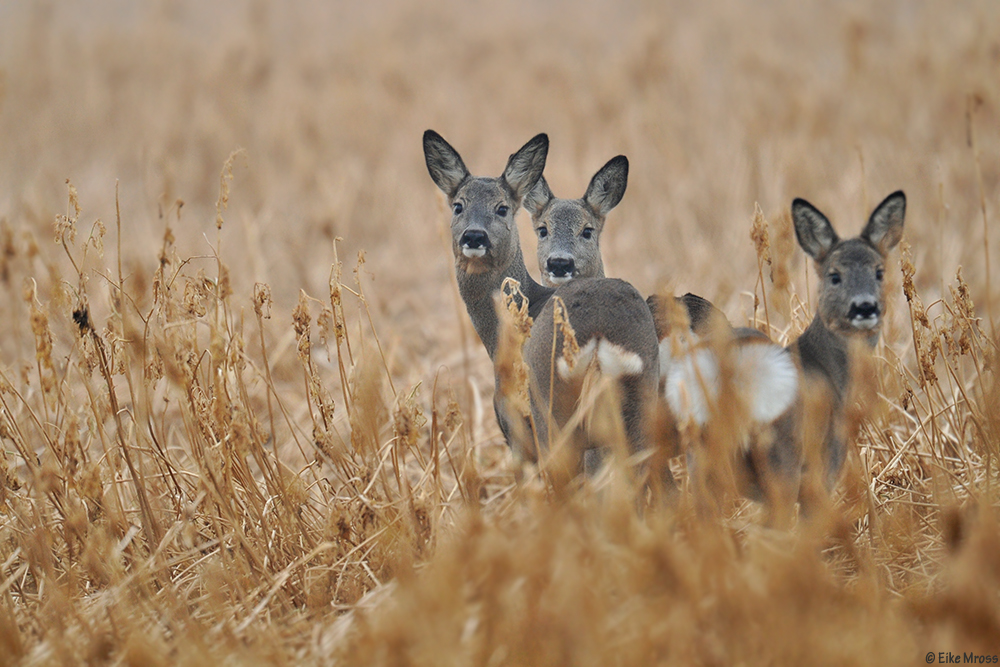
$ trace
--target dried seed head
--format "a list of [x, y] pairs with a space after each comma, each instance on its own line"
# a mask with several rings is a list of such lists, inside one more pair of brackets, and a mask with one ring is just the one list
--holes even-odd
[[61, 214], [56, 216], [55, 223], [55, 243], [60, 244], [74, 241], [76, 232], [76, 224], [82, 209], [81, 209], [76, 188], [72, 184], [68, 178], [66, 182], [68, 189], [68, 210], [67, 214]]
[[6, 409], [0, 406], [0, 439], [13, 440], [15, 439], [15, 432], [11, 421], [7, 415]]
[[298, 340], [297, 346], [299, 358], [305, 363], [309, 361], [311, 348], [310, 343], [310, 326], [311, 318], [308, 303], [308, 295], [301, 289], [297, 306], [292, 311], [293, 326]]
[[265, 283], [255, 283], [253, 294], [253, 305], [256, 316], [266, 319], [270, 319], [270, 313], [272, 304], [271, 291], [270, 286]]
[[227, 208], [230, 194], [230, 184], [233, 178], [233, 165], [236, 157], [241, 154], [245, 154], [244, 149], [237, 149], [230, 154], [223, 166], [220, 176], [220, 189], [216, 207], [217, 213], [216, 223], [217, 229], [221, 229], [223, 222], [222, 212]]
[[758, 261], [762, 266], [765, 262], [769, 267], [771, 263], [770, 243], [768, 232], [768, 226], [759, 204], [755, 202], [750, 234], [756, 250]]
[[329, 342], [329, 336], [331, 325], [333, 321], [333, 312], [330, 306], [324, 304], [316, 321], [319, 332], [319, 337], [322, 344], [325, 345]]
[[912, 257], [911, 248], [908, 242], [904, 239], [900, 244], [901, 249], [900, 262], [903, 280], [903, 292], [908, 302], [911, 302], [916, 295], [913, 279], [915, 272], [915, 268], [912, 262]]
[[510, 322], [515, 328], [521, 339], [522, 344], [529, 336], [533, 323], [532, 319], [528, 314], [528, 301], [521, 291], [519, 282], [511, 278], [505, 278], [501, 286], [502, 303], [506, 311], [510, 316]]
[[147, 384], [151, 385], [164, 376], [164, 364], [158, 347], [153, 347], [150, 352], [144, 370], [144, 378]]
[[103, 239], [106, 234], [106, 228], [102, 220], [97, 219], [94, 224], [88, 242], [95, 250], [99, 257], [103, 257], [104, 250]]
[[240, 373], [244, 370], [246, 362], [245, 347], [245, 342], [243, 336], [242, 331], [236, 331], [231, 335], [227, 349], [227, 357], [226, 362], [230, 367]]
[[317, 455], [321, 454], [326, 457], [329, 462], [338, 467], [343, 465], [346, 460], [347, 462], [348, 453], [340, 440], [330, 431], [323, 429], [321, 425], [317, 424], [314, 428], [313, 433], [313, 441], [317, 451]]
[[557, 296], [553, 296], [553, 302], [554, 332], [558, 337], [561, 333], [562, 343], [561, 355], [570, 371], [574, 368], [580, 353], [580, 348], [572, 326], [563, 300]]
[[957, 349], [960, 355], [971, 353], [973, 340], [986, 340], [985, 335], [980, 326], [980, 321], [976, 315], [975, 306], [972, 300], [969, 287], [963, 279], [961, 265], [956, 272], [957, 286], [950, 287], [954, 308], [950, 330], [951, 337], [957, 338]]
[[[363, 249], [358, 251], [357, 263], [353, 271], [355, 276], [355, 282], [359, 290], [359, 295], [361, 292], [361, 277], [363, 268], [366, 262], [366, 254]], [[363, 301], [363, 296], [361, 296], [361, 297]]]
[[444, 421], [445, 428], [452, 432], [459, 428], [464, 421], [460, 406], [453, 396], [448, 399], [449, 401], [446, 410]]
[[35, 299], [30, 300], [30, 322], [35, 341], [36, 353], [36, 360], [40, 367], [42, 390], [48, 394], [55, 386], [55, 372], [52, 358], [53, 350], [53, 341], [47, 313], [38, 306]]
[[[795, 242], [794, 228], [791, 218], [790, 210], [785, 208], [775, 221], [776, 234], [774, 240], [775, 260], [771, 265], [771, 279], [775, 289], [779, 291], [787, 290], [790, 282], [789, 260], [794, 256]], [[783, 300], [778, 303], [784, 304]]]
[[930, 332], [919, 329], [915, 339], [915, 347], [921, 371], [921, 384], [924, 389], [928, 389], [931, 385], [936, 384], [938, 379], [935, 370], [935, 363], [940, 347], [940, 341], [939, 337]]
[[220, 263], [219, 267], [218, 290], [218, 295], [219, 299], [224, 300], [228, 298], [233, 294], [232, 290], [230, 274], [228, 267], [224, 264]]
[[195, 279], [190, 278], [186, 279], [182, 301], [184, 309], [189, 315], [196, 317], [203, 317], [207, 311], [204, 301], [208, 295], [205, 288], [206, 281], [206, 277], [203, 270], [200, 269]]
[[912, 262], [912, 256], [909, 245], [904, 239], [901, 243], [901, 252], [900, 263], [903, 279], [903, 290], [910, 307], [912, 321], [919, 323], [924, 329], [930, 329], [930, 324], [924, 307], [914, 284], [913, 278], [915, 274], [915, 268]]
[[331, 268], [331, 272], [329, 282], [330, 300], [332, 312], [332, 324], [338, 347], [343, 341], [346, 335], [346, 328], [342, 300], [342, 286], [341, 282], [343, 267], [343, 263], [338, 259], [337, 252], [337, 243], [343, 240], [340, 236], [334, 239], [334, 262]]
[[495, 364], [500, 402], [509, 427], [515, 431], [508, 435], [520, 450], [519, 455], [523, 456], [534, 450], [527, 445], [530, 434], [524, 431], [525, 420], [530, 414], [529, 381], [528, 369], [523, 357], [523, 347], [526, 335], [530, 332], [530, 319], [527, 314], [527, 300], [521, 293], [517, 282], [509, 279], [504, 282], [500, 293], [495, 296], [495, 306], [499, 321], [499, 333]]
[[416, 395], [419, 385], [411, 392], [399, 400], [394, 416], [393, 430], [399, 444], [410, 449], [417, 448], [420, 430], [425, 426], [427, 421], [416, 399]]

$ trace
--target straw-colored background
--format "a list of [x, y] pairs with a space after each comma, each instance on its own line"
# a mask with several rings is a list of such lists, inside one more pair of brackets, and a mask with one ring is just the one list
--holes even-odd
[[[314, 318], [328, 299], [335, 236], [347, 286], [360, 249], [367, 310], [353, 296], [343, 300], [354, 345], [374, 350], [373, 326], [392, 385], [375, 390], [383, 421], [415, 385], [424, 412], [452, 391], [463, 411], [468, 455], [487, 468], [505, 456], [491, 410], [492, 370], [454, 290], [444, 206], [425, 169], [419, 136], [431, 127], [455, 145], [474, 174], [499, 175], [508, 155], [539, 131], [552, 140], [545, 174], [556, 196], [579, 197], [595, 170], [617, 153], [630, 157], [629, 189], [602, 236], [606, 270], [648, 293], [666, 288], [711, 298], [738, 325], [752, 318], [758, 259], [748, 233], [758, 203], [775, 239], [788, 231], [787, 208], [796, 195], [812, 201], [845, 236], [859, 231], [872, 207], [896, 188], [907, 193], [906, 235], [916, 270], [915, 285], [933, 323], [945, 322], [959, 266], [988, 336], [990, 299], [1000, 308], [1000, 7], [994, 2], [650, 2], [264, 2], [109, 2], [9, 2], [0, 4], [0, 267], [0, 366], [20, 397], [7, 393], [10, 416], [41, 460], [47, 455], [43, 432], [62, 433], [69, 413], [94, 421], [76, 369], [83, 364], [71, 318], [80, 277], [52, 236], [55, 216], [67, 213], [67, 178], [79, 194], [76, 260], [96, 218], [107, 226], [103, 257], [91, 249], [81, 266], [96, 331], [104, 326], [118, 273], [115, 192], [121, 205], [121, 270], [136, 312], [148, 312], [166, 228], [175, 237], [180, 276], [217, 275], [216, 250], [231, 276], [229, 333], [242, 325], [252, 369], [246, 371], [247, 406], [263, 423], [268, 397], [284, 404], [288, 417], [275, 431], [274, 448], [293, 474], [312, 458], [291, 433], [309, 434], [313, 421], [290, 319], [301, 289], [309, 295]], [[338, 644], [341, 656], [439, 665], [438, 657], [485, 664], [581, 662], [586, 655], [548, 650], [584, 641], [574, 632], [616, 635], [607, 601], [646, 590], [639, 574], [592, 608], [555, 596], [551, 623], [517, 645], [518, 629], [499, 624], [483, 639], [482, 615], [415, 580], [395, 617], [365, 627], [372, 644], [349, 644], [345, 634], [321, 634], [367, 590], [382, 590], [396, 572], [435, 557], [433, 549], [398, 555], [389, 544], [368, 562], [336, 561], [331, 572], [381, 563], [346, 595], [339, 583], [330, 603], [299, 615], [309, 584], [293, 545], [244, 588], [226, 578], [227, 557], [205, 550], [212, 571], [156, 580], [188, 610], [165, 622], [157, 604], [137, 603], [136, 622], [119, 620], [130, 599], [116, 583], [118, 615], [94, 613], [92, 596], [115, 577], [79, 587], [71, 546], [57, 546], [64, 522], [45, 505], [40, 485], [5, 434], [6, 461], [19, 480], [0, 509], [0, 581], [5, 614], [0, 634], [34, 663], [59, 662], [84, 645], [101, 661], [131, 660], [144, 632], [152, 654], [173, 662], [228, 656], [237, 661], [325, 662]], [[811, 626], [795, 653], [769, 652], [767, 639], [802, 616], [764, 617], [752, 603], [735, 613], [736, 640], [708, 620], [691, 634], [709, 639], [654, 658], [732, 664], [744, 654], [769, 663], [821, 653], [907, 662], [933, 651], [983, 648], [944, 620], [921, 631], [923, 616], [890, 607], [904, 591], [941, 588], [942, 550], [939, 504], [958, 505], [989, 490], [988, 425], [989, 358], [953, 362], [969, 375], [948, 375], [909, 418], [879, 413], [887, 450], [875, 457], [902, 482], [928, 484], [940, 467], [905, 464], [893, 448], [928, 447], [926, 414], [947, 413], [961, 479], [945, 497], [920, 496], [930, 509], [904, 526], [907, 576], [895, 555], [871, 543], [878, 593], [862, 602], [868, 622]], [[902, 294], [897, 251], [889, 261], [890, 311], [880, 350], [883, 376], [908, 368], [898, 387], [919, 386], [912, 321]], [[496, 514], [492, 548], [471, 540], [469, 558], [535, 544], [526, 572], [559, 559], [542, 538], [561, 519], [539, 505], [536, 526], [515, 507]], [[815, 282], [799, 248], [786, 245], [792, 280], [789, 292], [768, 294], [772, 333], [783, 342], [809, 320]], [[41, 426], [30, 415], [44, 412], [27, 289], [52, 324], [55, 372], [66, 387]], [[149, 420], [177, 451], [188, 451], [194, 428], [182, 396], [160, 379]], [[313, 364], [336, 401], [337, 432], [351, 441], [336, 360], [314, 341]], [[268, 283], [275, 303], [262, 333], [273, 377], [265, 381], [252, 301], [254, 283]], [[455, 543], [455, 504], [427, 499], [435, 539]], [[783, 605], [810, 595], [832, 600], [855, 589], [821, 573], [822, 586], [773, 595]], [[737, 581], [745, 574], [718, 546], [689, 539], [678, 558], [701, 562], [706, 548]], [[421, 640], [392, 624], [406, 623], [406, 603], [416, 616], [451, 618]], [[315, 504], [336, 515], [337, 497], [316, 480], [333, 473], [316, 469], [306, 475]], [[223, 164], [236, 148], [224, 225], [215, 225]], [[141, 570], [156, 545], [118, 551], [124, 573]], [[603, 653], [605, 641], [586, 658], [645, 665], [641, 650]], [[998, 627], [995, 568], [980, 619], [987, 630]], [[724, 593], [691, 574], [690, 604]], [[601, 544], [609, 535], [585, 522], [572, 542]], [[521, 240], [534, 275], [534, 235], [522, 211]], [[791, 546], [770, 546], [824, 571], [824, 561]], [[848, 521], [849, 542], [869, 543], [873, 528]], [[824, 626], [855, 633], [839, 645], [820, 640]], [[643, 559], [648, 554], [627, 539], [624, 551], [599, 558]], [[118, 544], [138, 518], [107, 528], [109, 544]], [[517, 597], [519, 559], [512, 556], [508, 594]], [[31, 550], [40, 543], [58, 554], [50, 567]], [[655, 636], [659, 613], [649, 608], [643, 638]], [[52, 629], [53, 606], [68, 609], [66, 627]], [[198, 535], [231, 534], [205, 517]], [[36, 584], [47, 576], [60, 593], [53, 602]], [[380, 446], [393, 439], [387, 422], [380, 422]], [[142, 383], [142, 359], [126, 361]], [[449, 653], [468, 639], [479, 649]], [[337, 524], [322, 511], [314, 526]], [[193, 338], [209, 349], [205, 327]], [[577, 552], [570, 563], [595, 563]], [[87, 447], [99, 441], [91, 424]]]

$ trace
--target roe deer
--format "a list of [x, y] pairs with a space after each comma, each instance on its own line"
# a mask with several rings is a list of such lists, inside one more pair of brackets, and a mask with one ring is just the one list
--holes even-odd
[[[554, 290], [536, 283], [526, 270], [514, 217], [524, 197], [540, 178], [547, 158], [548, 138], [543, 134], [537, 135], [510, 157], [500, 178], [472, 177], [458, 153], [437, 133], [429, 129], [423, 136], [424, 159], [433, 182], [445, 193], [452, 212], [451, 231], [458, 287], [474, 327], [495, 365], [497, 390], [493, 401], [499, 424], [509, 444], [523, 457], [534, 458], [534, 448], [521, 440], [519, 419], [499, 390], [500, 375], [498, 371], [499, 325], [494, 299], [506, 278], [515, 279], [528, 303], [528, 314], [535, 321], [523, 351], [528, 370], [531, 414], [539, 447], [549, 447], [549, 416], [560, 429], [568, 424], [582, 390], [583, 378], [564, 361], [557, 363], [565, 340], [554, 329], [554, 294], [562, 299], [581, 349], [580, 362], [589, 367], [591, 361], [606, 375], [616, 378], [621, 417], [631, 450], [638, 450], [644, 445], [646, 413], [656, 394], [659, 373], [657, 340], [651, 314], [637, 291], [626, 282], [612, 279], [579, 280]], [[575, 444], [584, 450], [597, 447], [579, 427], [569, 434]]]
[[844, 410], [850, 382], [850, 342], [859, 339], [874, 349], [880, 335], [885, 291], [883, 280], [885, 258], [902, 238], [906, 204], [905, 193], [898, 191], [891, 194], [874, 209], [864, 229], [858, 237], [841, 240], [827, 218], [809, 202], [798, 198], [793, 201], [791, 210], [797, 239], [803, 250], [813, 259], [820, 279], [818, 309], [810, 325], [790, 347], [799, 357], [805, 381], [824, 389], [829, 402], [825, 425], [821, 424], [823, 477], [828, 491], [835, 484], [846, 457], [847, 438]]
[[[771, 472], [779, 471], [782, 502], [798, 494], [797, 457], [787, 445], [792, 439], [780, 436], [793, 424], [787, 416], [798, 395], [798, 373], [790, 354], [755, 329], [733, 329], [721, 311], [702, 297], [689, 293], [681, 297], [652, 296], [647, 300], [658, 335], [661, 383], [669, 412], [679, 421], [692, 418], [700, 427], [706, 425], [712, 412], [717, 411], [721, 383], [727, 382], [741, 405], [744, 437], [741, 442], [747, 461], [744, 489], [752, 497], [775, 496], [777, 487], [756, 475], [750, 465], [763, 458]], [[622, 200], [627, 186], [629, 162], [622, 154], [610, 160], [595, 173], [581, 199], [556, 199], [543, 176], [525, 198], [524, 205], [531, 215], [538, 240], [538, 262], [543, 281], [550, 285], [564, 284], [574, 279], [605, 276], [599, 242], [607, 214]], [[688, 345], [676, 345], [671, 336], [675, 320], [695, 335], [686, 337]]]

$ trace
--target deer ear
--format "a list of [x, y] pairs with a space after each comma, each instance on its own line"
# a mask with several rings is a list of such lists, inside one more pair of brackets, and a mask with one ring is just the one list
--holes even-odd
[[553, 199], [553, 195], [544, 176], [542, 176], [528, 194], [524, 198], [523, 205], [532, 217], [538, 217], [542, 212], [547, 204]]
[[829, 220], [817, 209], [804, 199], [796, 198], [792, 204], [792, 217], [797, 239], [803, 250], [819, 263], [823, 260], [839, 239]]
[[541, 177], [544, 170], [549, 143], [547, 135], [543, 133], [537, 135], [526, 143], [521, 149], [511, 155], [501, 178], [511, 189], [517, 202], [521, 201], [536, 184]]
[[423, 146], [426, 164], [431, 177], [435, 183], [449, 198], [454, 196], [461, 184], [471, 175], [457, 151], [442, 138], [439, 134], [432, 130], [426, 130], [423, 136]]
[[584, 201], [602, 217], [606, 216], [623, 198], [627, 185], [629, 164], [626, 156], [620, 155], [613, 158], [600, 169], [593, 177], [584, 196]]
[[861, 236], [873, 244], [884, 256], [897, 245], [902, 238], [906, 205], [906, 196], [901, 190], [890, 195], [878, 205], [872, 214]]

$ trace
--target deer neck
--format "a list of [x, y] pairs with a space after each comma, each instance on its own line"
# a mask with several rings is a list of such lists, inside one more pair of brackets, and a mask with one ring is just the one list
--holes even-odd
[[494, 294], [498, 292], [506, 278], [510, 278], [520, 283], [520, 289], [529, 302], [529, 315], [534, 318], [554, 291], [535, 282], [528, 273], [518, 242], [515, 238], [517, 248], [511, 260], [504, 266], [480, 273], [470, 273], [464, 269], [461, 262], [456, 262], [456, 271], [459, 290], [476, 331], [487, 350], [491, 360], [494, 360], [498, 344], [499, 328], [499, 320], [495, 309]]
[[[804, 370], [808, 373], [824, 375], [830, 382], [841, 399], [845, 398], [850, 378], [849, 340], [843, 335], [832, 330], [824, 324], [818, 312], [810, 325], [800, 337], [797, 343]], [[877, 330], [866, 338], [866, 342], [874, 348], [880, 333]]]

